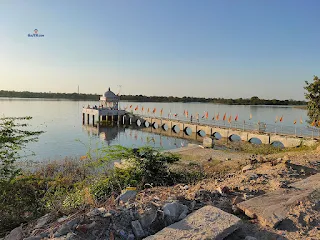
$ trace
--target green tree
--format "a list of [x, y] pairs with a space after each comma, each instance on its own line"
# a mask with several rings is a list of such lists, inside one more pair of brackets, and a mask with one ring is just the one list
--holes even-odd
[[42, 133], [41, 131], [36, 131], [24, 130], [28, 125], [24, 122], [31, 119], [31, 117], [22, 117], [18, 118], [0, 118], [0, 181], [9, 181], [13, 179], [20, 173], [20, 169], [16, 167], [16, 161], [22, 158], [21, 151], [25, 146], [29, 142], [33, 142], [38, 140], [38, 135]]
[[315, 120], [319, 120], [320, 118], [320, 79], [316, 76], [314, 76], [313, 81], [314, 82], [308, 83], [310, 82], [306, 81], [305, 80], [306, 86], [303, 88], [308, 91], [305, 94], [305, 96], [308, 101], [307, 105], [308, 113], [311, 123], [312, 122]]
[[30, 117], [24, 117], [20, 118], [0, 118], [0, 217], [0, 238], [7, 231], [31, 219], [37, 218], [41, 211], [41, 204], [39, 194], [36, 189], [37, 182], [20, 175], [21, 172], [16, 163], [20, 159], [24, 157], [23, 151], [27, 143], [37, 141], [38, 139], [38, 135], [42, 133], [41, 131], [29, 131], [26, 122], [32, 118]]

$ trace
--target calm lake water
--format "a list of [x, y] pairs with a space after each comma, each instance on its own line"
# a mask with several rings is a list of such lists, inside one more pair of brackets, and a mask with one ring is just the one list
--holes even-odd
[[[67, 157], [79, 157], [85, 155], [90, 144], [93, 147], [104, 145], [116, 145], [118, 144], [129, 147], [138, 147], [147, 144], [164, 149], [172, 149], [187, 145], [188, 141], [183, 139], [179, 139], [143, 132], [138, 129], [130, 127], [126, 128], [114, 125], [114, 127], [104, 128], [99, 131], [95, 128], [82, 125], [82, 107], [89, 105], [99, 105], [99, 102], [56, 100], [32, 99], [10, 99], [0, 98], [0, 115], [7, 117], [31, 116], [33, 118], [30, 122], [32, 130], [33, 129], [46, 131], [40, 137], [38, 142], [28, 144], [28, 149], [37, 155], [30, 159], [37, 161], [58, 160]], [[120, 102], [120, 109], [132, 105], [140, 108], [144, 107], [146, 113], [148, 107], [151, 112], [155, 107], [157, 110], [156, 116], [158, 116], [161, 108], [163, 108], [163, 116], [167, 116], [170, 112], [173, 114], [183, 115], [184, 110], [188, 110], [189, 114], [195, 116], [198, 112], [201, 117], [205, 111], [209, 111], [209, 120], [215, 115], [220, 114], [221, 119], [225, 113], [234, 117], [238, 114], [240, 122], [244, 120], [249, 121], [250, 114], [253, 116], [250, 122], [255, 123], [259, 121], [269, 124], [274, 124], [276, 116], [283, 116], [283, 121], [280, 123], [285, 126], [294, 126], [293, 122], [296, 119], [300, 127], [306, 125], [307, 116], [305, 110], [290, 107], [276, 106], [237, 106], [197, 103], [140, 103]], [[304, 124], [299, 124], [302, 117]]]

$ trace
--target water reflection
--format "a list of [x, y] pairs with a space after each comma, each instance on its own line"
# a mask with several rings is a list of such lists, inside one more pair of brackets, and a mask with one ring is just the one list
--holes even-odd
[[[142, 130], [147, 128], [140, 128], [134, 124], [130, 125], [122, 126], [114, 124], [104, 126], [100, 125], [94, 126], [84, 125], [83, 128], [88, 134], [91, 138], [95, 136], [107, 143], [108, 146], [121, 144], [120, 145], [128, 147], [141, 147], [147, 145], [158, 148], [163, 149], [172, 149], [187, 146], [190, 140], [180, 138], [165, 136], [151, 132], [146, 132]], [[154, 127], [150, 127], [150, 129]]]

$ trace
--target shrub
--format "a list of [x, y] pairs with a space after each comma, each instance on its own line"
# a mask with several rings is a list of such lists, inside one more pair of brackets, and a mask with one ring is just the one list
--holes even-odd
[[22, 177], [17, 179], [11, 180], [10, 182], [6, 181], [0, 181], [0, 217], [0, 233], [18, 226], [22, 223], [36, 218], [40, 216], [44, 211], [44, 207], [42, 203], [41, 198], [43, 196], [43, 192], [40, 190], [42, 187], [38, 185], [37, 181], [29, 178]]

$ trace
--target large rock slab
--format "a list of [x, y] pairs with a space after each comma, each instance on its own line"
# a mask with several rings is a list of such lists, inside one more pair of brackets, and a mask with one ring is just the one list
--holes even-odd
[[294, 183], [290, 185], [288, 189], [282, 189], [265, 194], [237, 204], [238, 207], [248, 216], [252, 218], [257, 218], [261, 224], [265, 226], [276, 227], [276, 225], [286, 218], [290, 209], [290, 207], [309, 196], [313, 191], [320, 188], [320, 175], [319, 173], [302, 180]]
[[204, 137], [203, 140], [203, 147], [208, 148], [213, 148], [213, 139], [209, 137]]
[[21, 240], [23, 239], [23, 235], [22, 228], [20, 227], [18, 227], [14, 229], [10, 232], [10, 234], [5, 237], [4, 240]]
[[215, 207], [211, 206], [205, 206], [189, 215], [184, 219], [169, 226], [163, 229], [159, 232], [154, 235], [145, 238], [145, 240], [159, 240], [163, 239], [170, 240], [189, 239], [193, 240], [198, 239], [204, 239], [221, 240], [239, 228], [241, 224], [241, 220], [237, 217], [231, 214], [225, 212]]

